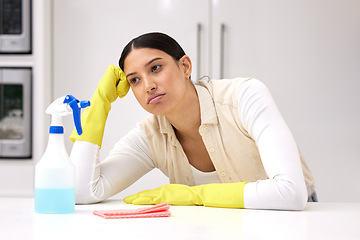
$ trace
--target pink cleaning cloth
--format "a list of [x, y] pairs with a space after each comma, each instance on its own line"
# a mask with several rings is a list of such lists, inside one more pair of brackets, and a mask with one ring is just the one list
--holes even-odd
[[106, 219], [110, 219], [129, 218], [140, 218], [161, 217], [167, 217], [171, 216], [171, 214], [169, 210], [171, 206], [167, 203], [163, 203], [150, 207], [146, 207], [135, 209], [110, 210], [103, 210], [93, 211], [93, 214], [102, 217]]

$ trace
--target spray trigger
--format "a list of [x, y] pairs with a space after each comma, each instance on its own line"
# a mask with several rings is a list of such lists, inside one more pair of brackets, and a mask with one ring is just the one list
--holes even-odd
[[69, 105], [72, 109], [74, 122], [78, 135], [81, 135], [82, 133], [81, 120], [80, 115], [81, 117], [81, 108], [85, 108], [89, 106], [90, 106], [90, 101], [80, 101], [71, 95], [67, 95], [65, 98], [63, 103], [65, 103]]

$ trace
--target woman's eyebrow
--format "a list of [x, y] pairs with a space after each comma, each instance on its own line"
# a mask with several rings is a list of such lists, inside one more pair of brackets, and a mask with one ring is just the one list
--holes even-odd
[[126, 79], [127, 78], [132, 75], [135, 75], [137, 73], [135, 72], [131, 73], [130, 73], [126, 75]]
[[148, 62], [145, 66], [147, 66], [154, 62], [155, 61], [162, 59], [161, 57], [157, 57], [153, 59]]
[[[147, 63], [146, 62], [145, 67], [148, 66], [155, 61], [162, 59], [161, 57], [157, 57], [151, 60]], [[137, 72], [134, 72], [127, 74], [126, 77], [127, 78], [132, 75], [135, 75], [136, 73]]]

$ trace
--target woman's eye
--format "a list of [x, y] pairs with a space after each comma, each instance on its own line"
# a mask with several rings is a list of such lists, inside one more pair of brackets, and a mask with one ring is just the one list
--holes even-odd
[[152, 67], [151, 70], [153, 72], [154, 72], [160, 69], [162, 67], [160, 65], [156, 65]]
[[140, 79], [135, 77], [135, 78], [130, 79], [130, 84], [136, 84]]

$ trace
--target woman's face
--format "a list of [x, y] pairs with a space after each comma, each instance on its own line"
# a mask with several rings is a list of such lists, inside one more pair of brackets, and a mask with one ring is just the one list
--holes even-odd
[[137, 100], [144, 109], [149, 112], [156, 115], [166, 115], [176, 110], [176, 108], [181, 106], [181, 102], [186, 92], [189, 83], [191, 84], [190, 80], [188, 79], [191, 73], [191, 64], [190, 59], [186, 55], [178, 61], [174, 60], [170, 55], [160, 50], [148, 48], [138, 48], [131, 51], [124, 61], [124, 71], [127, 77], [127, 79]]

